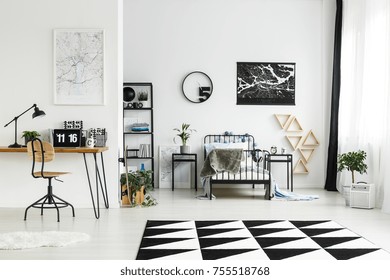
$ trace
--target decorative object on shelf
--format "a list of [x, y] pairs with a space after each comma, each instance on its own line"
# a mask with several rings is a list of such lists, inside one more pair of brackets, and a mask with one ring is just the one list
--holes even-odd
[[83, 129], [83, 121], [64, 121], [64, 129]]
[[298, 149], [306, 163], [309, 162], [310, 159], [315, 149], [313, 148], [307, 148], [302, 147], [298, 148]]
[[199, 71], [193, 71], [185, 76], [182, 83], [182, 91], [186, 99], [187, 99], [191, 102], [196, 103], [201, 103], [207, 101], [210, 97], [213, 91], [213, 84], [211, 79], [208, 75], [203, 72]]
[[137, 108], [141, 108], [146, 107], [146, 103], [148, 100], [148, 92], [146, 91], [141, 91], [137, 93], [138, 103]]
[[151, 157], [152, 153], [151, 152], [151, 145], [149, 144], [140, 144], [138, 153], [138, 157], [142, 158], [146, 158]]
[[54, 99], [54, 103], [60, 105], [104, 105], [104, 31], [101, 29], [59, 29], [54, 31], [54, 74], [55, 80]]
[[132, 87], [126, 86], [124, 86], [123, 89], [123, 98], [124, 108], [133, 108], [133, 104], [130, 102], [134, 100], [135, 96], [135, 91]]
[[138, 158], [139, 149], [126, 149], [126, 157], [129, 158]]
[[107, 133], [105, 128], [91, 128], [89, 131], [89, 137], [90, 137], [97, 141], [95, 142], [94, 146], [98, 147], [102, 147], [106, 146], [107, 137]]
[[42, 136], [36, 131], [23, 131], [22, 138], [26, 139], [25, 140], [25, 145], [27, 145], [27, 143], [35, 138], [39, 137], [37, 136]]
[[291, 118], [291, 114], [274, 114], [275, 117], [282, 129], [284, 129], [289, 123]]
[[45, 112], [39, 109], [36, 104], [33, 104], [32, 106], [17, 116], [12, 119], [11, 121], [4, 125], [4, 127], [6, 127], [13, 122], [15, 122], [15, 129], [14, 134], [15, 140], [14, 144], [9, 145], [8, 147], [11, 148], [19, 148], [23, 146], [19, 144], [17, 142], [17, 121], [19, 117], [20, 117], [30, 110], [34, 108], [34, 113], [32, 114], [32, 118], [40, 117], [45, 116]]
[[288, 141], [294, 150], [294, 151], [298, 148], [300, 141], [301, 143], [302, 136], [296, 136], [290, 135], [286, 135], [286, 137]]
[[190, 146], [187, 145], [187, 141], [188, 141], [192, 133], [197, 131], [194, 129], [190, 129], [190, 124], [183, 123], [180, 129], [178, 128], [173, 129], [179, 133], [173, 138], [174, 143], [176, 143], [176, 137], [179, 137], [181, 140], [182, 144], [180, 147], [180, 153], [190, 153]]
[[86, 141], [86, 147], [91, 148], [93, 148], [96, 144], [97, 141], [93, 138], [91, 137], [89, 138], [87, 138]]
[[365, 151], [359, 150], [341, 154], [338, 155], [337, 165], [338, 165], [337, 171], [340, 172], [344, 170], [345, 169], [351, 172], [352, 180], [352, 184], [356, 183], [355, 182], [355, 171], [361, 173], [359, 174], [367, 173], [367, 164], [365, 163], [366, 157], [367, 155]]
[[296, 174], [298, 173], [301, 174], [305, 174], [309, 173], [309, 171], [304, 161], [300, 158], [296, 164], [293, 171], [295, 175]]
[[270, 63], [248, 62], [237, 62], [237, 105], [295, 105], [295, 63]]
[[134, 123], [130, 125], [130, 130], [133, 132], [149, 132], [149, 124], [147, 123]]
[[303, 141], [302, 146], [318, 146], [319, 144], [319, 142], [312, 131], [311, 129], [310, 131], [306, 136]]
[[304, 131], [296, 116], [289, 114], [274, 114], [274, 115], [282, 129], [285, 130], [286, 134], [285, 136], [292, 148], [299, 151], [300, 159], [295, 165], [294, 172], [296, 174], [308, 174], [309, 171], [306, 165], [308, 163], [312, 156], [316, 147], [319, 146], [319, 142], [311, 129], [306, 135], [301, 135]]
[[282, 147], [281, 148], [281, 154], [285, 154], [286, 152], [286, 148]]
[[303, 131], [302, 127], [298, 121], [296, 117], [293, 117], [291, 121], [287, 127], [286, 125], [286, 131], [289, 132], [299, 132]]
[[276, 154], [277, 152], [277, 147], [276, 146], [272, 146], [270, 149], [271, 154]]

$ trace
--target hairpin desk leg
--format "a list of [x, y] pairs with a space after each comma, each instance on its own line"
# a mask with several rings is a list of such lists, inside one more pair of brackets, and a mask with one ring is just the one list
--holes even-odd
[[[99, 169], [97, 160], [96, 153], [93, 153], [94, 160], [95, 166], [95, 171], [96, 193], [96, 198], [94, 197], [88, 166], [85, 153], [83, 153], [84, 160], [86, 171], [89, 187], [91, 196], [92, 204], [94, 211], [96, 219], [99, 219], [100, 215], [99, 198], [99, 183], [101, 189], [104, 202], [106, 208], [109, 208], [109, 206], [107, 188], [106, 179], [104, 166], [104, 162], [102, 153], [100, 153], [101, 155], [101, 162], [102, 168], [103, 182], [102, 180]], [[103, 186], [104, 183], [104, 188]]]

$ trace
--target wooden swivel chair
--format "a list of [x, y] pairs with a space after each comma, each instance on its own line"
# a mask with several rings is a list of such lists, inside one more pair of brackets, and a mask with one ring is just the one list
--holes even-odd
[[[27, 217], [27, 211], [32, 207], [41, 209], [41, 215], [43, 215], [43, 209], [57, 209], [57, 222], [60, 222], [59, 208], [64, 208], [70, 206], [72, 209], [73, 218], [75, 216], [74, 207], [69, 203], [64, 200], [53, 194], [52, 187], [52, 179], [62, 182], [62, 181], [56, 178], [62, 175], [70, 173], [68, 172], [61, 172], [45, 171], [45, 163], [53, 160], [55, 156], [55, 152], [53, 146], [48, 142], [42, 141], [36, 138], [27, 143], [27, 152], [30, 157], [33, 161], [32, 168], [32, 176], [35, 178], [43, 178], [48, 180], [47, 194], [26, 208], [24, 218], [25, 221]], [[40, 163], [40, 169], [38, 164], [35, 163]]]

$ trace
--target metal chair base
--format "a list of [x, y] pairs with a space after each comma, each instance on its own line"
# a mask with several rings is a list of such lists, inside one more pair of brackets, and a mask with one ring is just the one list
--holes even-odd
[[48, 187], [48, 193], [44, 196], [38, 200], [27, 207], [25, 211], [24, 220], [28, 219], [27, 218], [27, 211], [31, 208], [37, 208], [41, 209], [41, 215], [43, 215], [43, 209], [56, 209], [57, 213], [57, 222], [60, 222], [59, 208], [71, 207], [73, 217], [75, 217], [75, 213], [73, 205], [62, 199], [52, 193], [52, 187], [50, 184]]

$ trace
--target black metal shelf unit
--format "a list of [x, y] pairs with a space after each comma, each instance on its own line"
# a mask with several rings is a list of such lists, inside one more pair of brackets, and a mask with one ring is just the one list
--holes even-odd
[[[138, 170], [140, 167], [140, 161], [145, 161], [149, 163], [147, 167], [155, 173], [154, 154], [154, 131], [153, 108], [153, 87], [152, 83], [144, 82], [140, 83], [132, 82], [123, 82], [123, 89], [124, 94], [123, 99], [123, 148], [124, 154], [120, 161], [124, 163], [128, 160], [128, 165], [137, 164]], [[140, 100], [140, 94], [147, 93], [147, 101]], [[139, 143], [140, 141], [144, 141], [146, 139], [148, 143]], [[154, 176], [152, 176], [152, 183], [154, 188]]]

